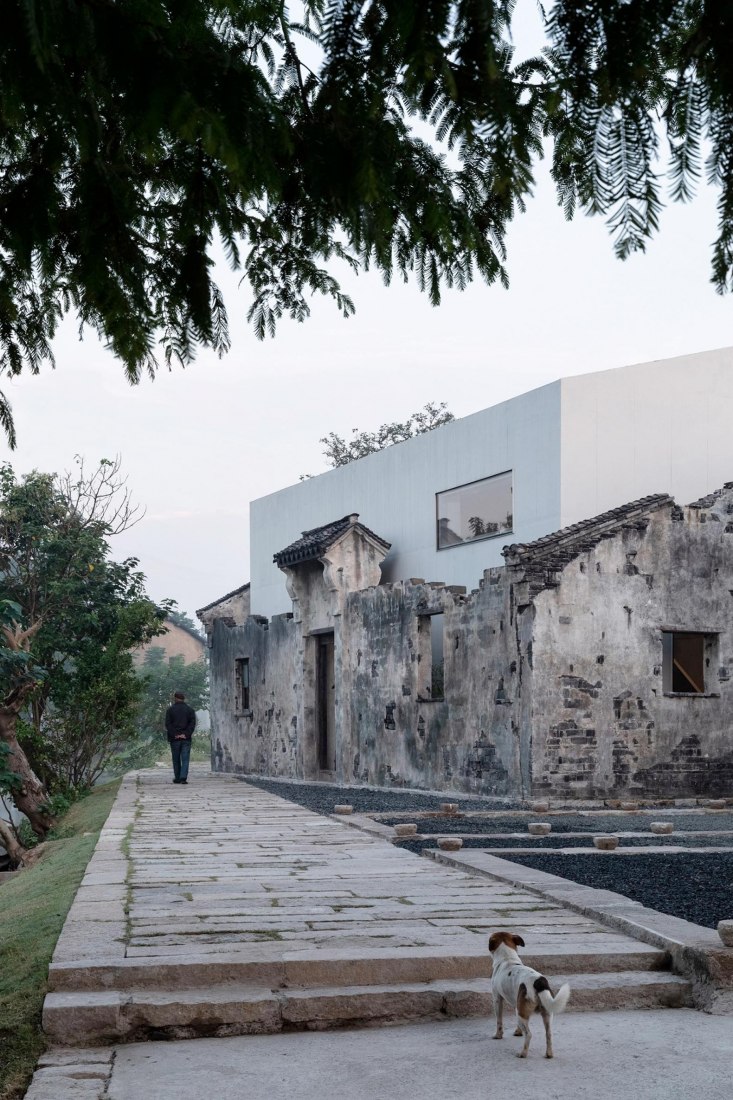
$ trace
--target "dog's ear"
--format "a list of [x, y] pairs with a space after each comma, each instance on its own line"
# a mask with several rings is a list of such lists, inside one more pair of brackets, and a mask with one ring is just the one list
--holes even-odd
[[524, 947], [525, 943], [521, 936], [516, 934], [512, 934], [512, 938], [515, 944], [515, 945]]
[[502, 934], [495, 932], [490, 937], [488, 943], [488, 949], [491, 954], [499, 945], [502, 941]]

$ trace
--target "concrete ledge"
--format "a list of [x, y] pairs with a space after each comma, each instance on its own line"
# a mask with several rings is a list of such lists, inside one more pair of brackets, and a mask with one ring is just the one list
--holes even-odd
[[618, 893], [586, 887], [568, 879], [536, 870], [484, 852], [480, 849], [456, 854], [430, 849], [423, 852], [429, 858], [527, 890], [575, 912], [592, 918], [601, 924], [663, 950], [669, 954], [674, 972], [692, 981], [695, 1006], [711, 1013], [729, 1013], [733, 1008], [733, 950], [724, 948], [716, 931], [648, 908]]

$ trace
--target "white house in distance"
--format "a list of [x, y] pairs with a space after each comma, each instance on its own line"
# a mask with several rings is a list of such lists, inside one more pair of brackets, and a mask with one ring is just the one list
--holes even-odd
[[668, 493], [681, 503], [691, 502], [733, 480], [733, 347], [561, 379], [367, 457], [251, 502], [251, 614], [269, 617], [292, 609], [283, 574], [272, 557], [304, 532], [357, 512], [362, 523], [392, 545], [381, 572], [385, 582], [415, 577], [474, 587], [486, 568], [502, 564], [501, 548], [510, 543], [525, 543], [652, 493]]

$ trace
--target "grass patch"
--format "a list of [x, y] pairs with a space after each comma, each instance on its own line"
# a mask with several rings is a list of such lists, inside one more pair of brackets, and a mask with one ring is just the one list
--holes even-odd
[[15, 1100], [23, 1095], [37, 1061], [47, 1045], [41, 1030], [41, 1010], [46, 990], [47, 972], [56, 942], [101, 830], [108, 816], [119, 786], [118, 780], [98, 788], [73, 806], [59, 823], [58, 838], [50, 841], [46, 852], [39, 862], [0, 887], [0, 1052], [0, 1100]]

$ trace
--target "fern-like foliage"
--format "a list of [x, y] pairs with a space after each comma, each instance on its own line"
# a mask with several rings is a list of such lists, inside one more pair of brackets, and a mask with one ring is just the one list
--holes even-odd
[[[220, 240], [249, 297], [249, 315], [257, 337], [273, 336], [281, 317], [305, 320], [313, 294], [328, 295], [346, 317], [354, 308], [333, 274], [338, 261], [416, 282], [437, 306], [446, 287], [465, 288], [477, 277], [507, 285], [505, 233], [532, 196], [536, 166], [548, 143], [558, 200], [568, 219], [579, 211], [606, 218], [619, 257], [644, 249], [657, 230], [664, 200], [690, 201], [704, 172], [719, 192], [719, 236], [713, 250], [713, 281], [720, 292], [733, 286], [733, 6], [726, 0], [558, 0], [544, 9], [546, 47], [537, 58], [516, 63], [513, 36], [514, 0], [275, 0], [142, 0], [119, 4], [87, 0], [4, 0], [0, 44], [0, 374], [36, 371], [48, 360], [58, 323], [69, 311], [100, 336], [122, 363], [131, 383], [165, 363], [187, 363], [205, 346], [224, 354], [229, 346], [227, 311], [212, 273], [212, 246]], [[0, 424], [13, 444], [11, 407], [0, 399]]]

